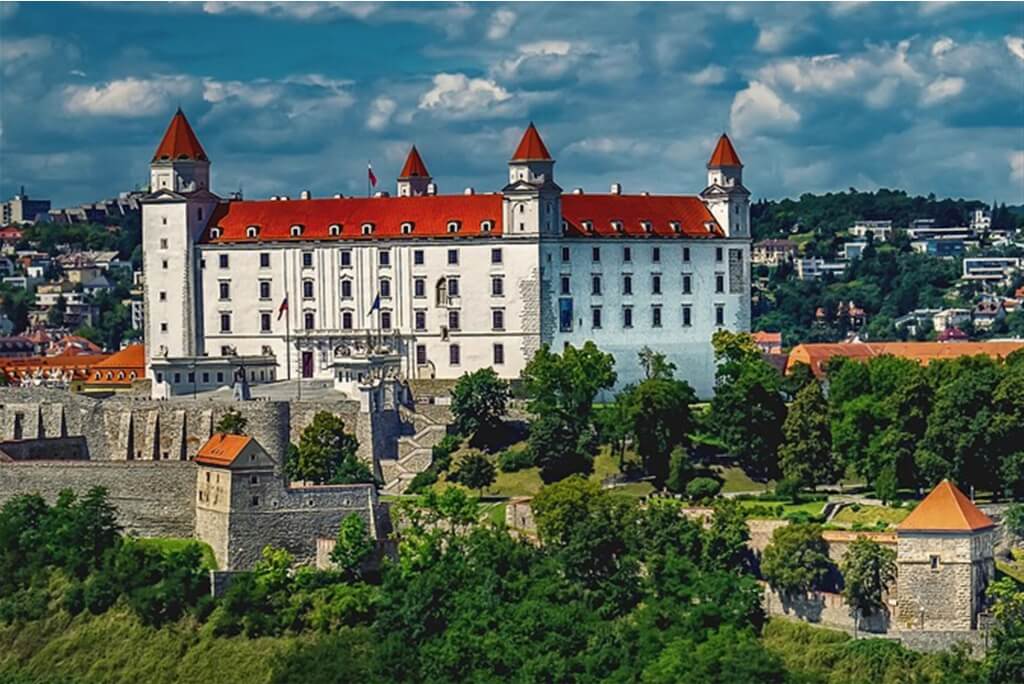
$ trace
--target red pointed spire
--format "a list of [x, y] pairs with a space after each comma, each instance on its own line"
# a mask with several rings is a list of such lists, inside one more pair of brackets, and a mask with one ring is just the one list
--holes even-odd
[[531, 122], [525, 132], [519, 144], [512, 157], [512, 161], [553, 161], [533, 122]]
[[741, 167], [743, 166], [727, 134], [723, 133], [720, 138], [712, 155], [708, 163], [709, 168], [728, 166], [734, 166]]
[[430, 175], [415, 145], [413, 145], [408, 155], [404, 165], [400, 173], [399, 179], [407, 179], [416, 177], [425, 178], [430, 178]]
[[180, 106], [171, 121], [153, 157], [153, 161], [169, 161], [178, 160], [201, 161], [209, 161], [203, 148], [181, 109]]

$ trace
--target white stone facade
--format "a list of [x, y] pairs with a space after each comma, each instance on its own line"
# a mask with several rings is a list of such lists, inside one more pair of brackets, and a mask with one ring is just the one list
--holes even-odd
[[[750, 329], [749, 193], [742, 185], [742, 169], [734, 152], [728, 166], [709, 164], [709, 187], [699, 196], [598, 195], [572, 198], [571, 208], [554, 181], [554, 163], [532, 125], [509, 165], [509, 185], [486, 196], [437, 196], [431, 178], [431, 192], [406, 189], [405, 196], [330, 200], [224, 201], [208, 191], [209, 164], [196, 139], [178, 169], [177, 154], [153, 162], [154, 191], [143, 206], [146, 341], [152, 378], [153, 359], [174, 360], [197, 356], [274, 357], [277, 380], [303, 377], [334, 380], [337, 387], [363, 382], [358, 360], [379, 355], [397, 356], [400, 377], [452, 379], [490, 365], [503, 377], [516, 378], [539, 346], [580, 345], [589, 340], [615, 355], [620, 385], [639, 379], [638, 351], [645, 345], [665, 353], [703, 398], [713, 393], [714, 365], [710, 339], [716, 329]], [[180, 392], [153, 382], [156, 397]]]

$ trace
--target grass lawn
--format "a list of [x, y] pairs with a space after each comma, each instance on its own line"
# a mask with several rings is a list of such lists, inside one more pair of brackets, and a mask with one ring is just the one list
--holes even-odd
[[[812, 501], [797, 504], [787, 503], [782, 505], [782, 517], [792, 513], [804, 513], [810, 516], [815, 516], [820, 514], [825, 504], [825, 501]], [[776, 502], [771, 502], [752, 500], [740, 500], [739, 503], [743, 508], [753, 508], [762, 507], [773, 512], [780, 504]], [[779, 517], [773, 513], [769, 515], [763, 515], [759, 514], [755, 517], [761, 517], [772, 519]]]
[[997, 570], [1013, 578], [1020, 583], [1024, 585], [1024, 549], [1013, 549], [1012, 552], [1014, 560], [1010, 562], [996, 561]]
[[713, 466], [712, 469], [717, 476], [723, 481], [722, 493], [741, 492], [758, 492], [765, 491], [774, 488], [774, 481], [770, 481], [766, 483], [758, 482], [753, 480], [740, 468], [736, 466]]
[[901, 522], [910, 512], [911, 508], [894, 508], [879, 506], [865, 506], [861, 505], [857, 511], [851, 506], [843, 507], [830, 522], [837, 525], [852, 526], [858, 524], [867, 527], [872, 527], [881, 522], [891, 527]]
[[203, 559], [203, 566], [207, 569], [217, 569], [217, 565], [215, 557], [211, 547], [205, 543], [194, 539], [176, 538], [165, 538], [147, 537], [134, 540], [142, 546], [159, 549], [165, 554], [176, 551], [180, 551], [190, 544], [198, 544], [201, 550]]

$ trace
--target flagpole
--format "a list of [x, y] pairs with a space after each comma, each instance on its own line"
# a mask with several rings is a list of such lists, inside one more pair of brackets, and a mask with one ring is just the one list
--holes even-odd
[[369, 170], [372, 168], [370, 160], [368, 160], [367, 186], [367, 198], [371, 198], [371, 184]]
[[[290, 382], [291, 376], [290, 353], [290, 312], [287, 307], [285, 310], [286, 320], [286, 356], [287, 378]], [[285, 305], [287, 306], [288, 302], [289, 292], [288, 284], [287, 249], [283, 253], [284, 267]]]

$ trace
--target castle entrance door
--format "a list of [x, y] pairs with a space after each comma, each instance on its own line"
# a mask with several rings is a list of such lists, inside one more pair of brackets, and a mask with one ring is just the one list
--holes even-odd
[[301, 364], [302, 378], [313, 378], [313, 360], [314, 356], [312, 351], [302, 351]]

